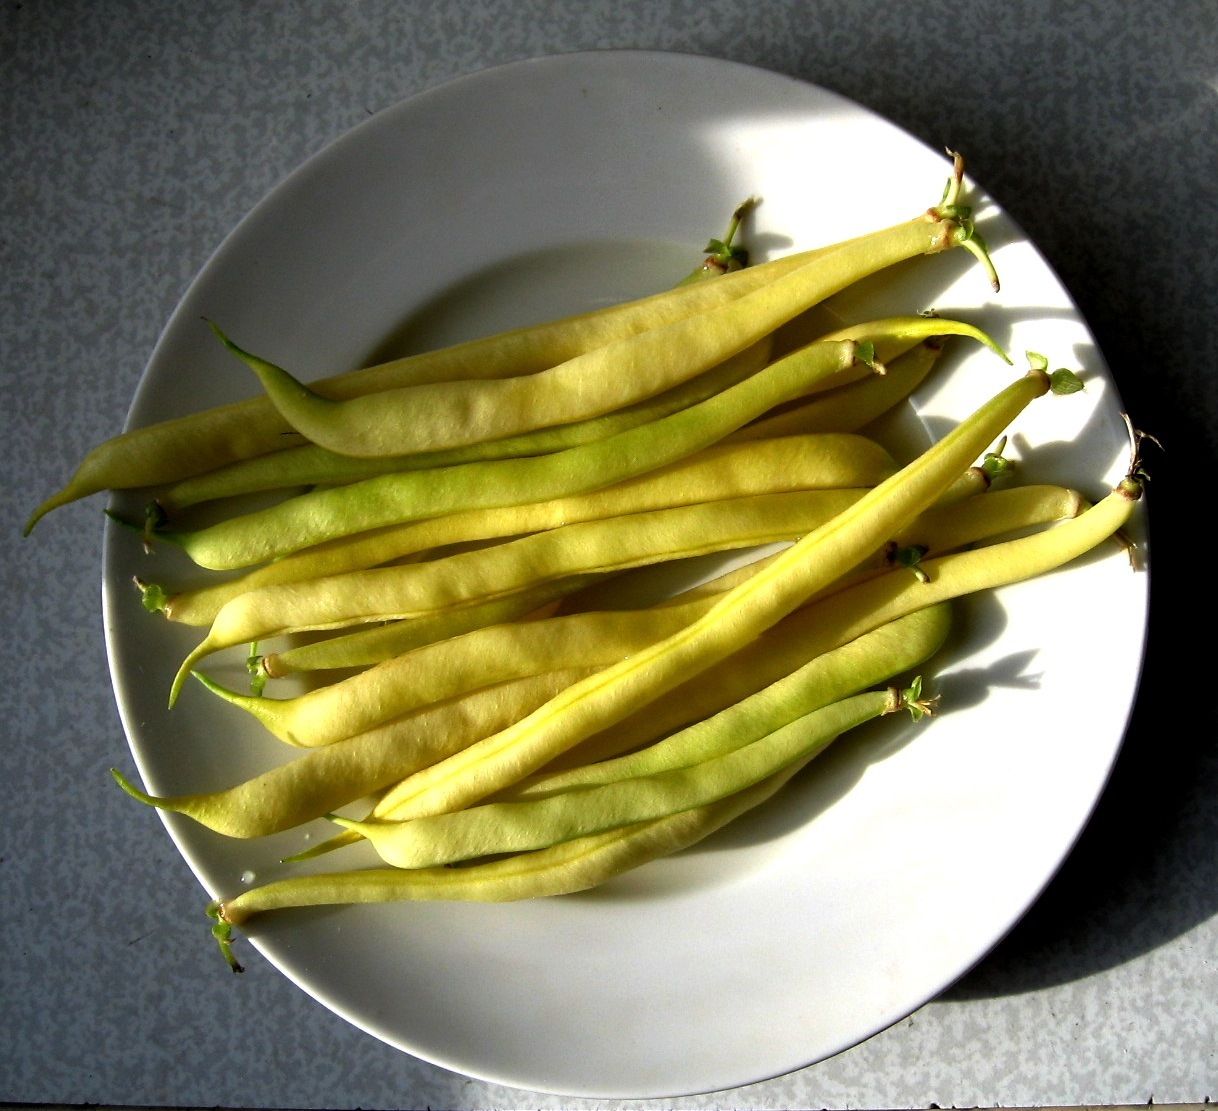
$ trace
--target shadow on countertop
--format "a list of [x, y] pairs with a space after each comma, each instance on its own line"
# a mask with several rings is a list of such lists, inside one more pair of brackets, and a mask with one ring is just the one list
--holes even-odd
[[[1218, 88], [1212, 63], [1215, 28], [1199, 28], [1196, 42], [1177, 41], [1174, 58], [1147, 59], [1122, 89], [1105, 82], [1081, 43], [1067, 47], [1054, 82], [1027, 81], [1018, 90], [999, 71], [1020, 58], [1031, 76], [1050, 50], [1033, 28], [1013, 28], [997, 56], [983, 51], [971, 76], [943, 76], [944, 88], [925, 88], [916, 103], [885, 103], [885, 93], [851, 88], [851, 74], [841, 75], [834, 87], [869, 103], [926, 140], [965, 149], [977, 178], [1042, 249], [1087, 318], [1135, 424], [1158, 439], [1164, 450], [1148, 449], [1151, 574], [1151, 614], [1145, 670], [1124, 747], [1092, 819], [1059, 872], [1022, 920], [983, 961], [942, 995], [948, 1001], [1001, 996], [1071, 982], [1146, 954], [1218, 915], [1218, 710], [1209, 652], [1215, 590], [1210, 577], [1205, 485], [1212, 471], [1218, 432], [1218, 226], [1218, 145], [1200, 137], [1218, 134]], [[972, 99], [960, 83], [992, 91]], [[1063, 101], [1065, 72], [1072, 92]]]

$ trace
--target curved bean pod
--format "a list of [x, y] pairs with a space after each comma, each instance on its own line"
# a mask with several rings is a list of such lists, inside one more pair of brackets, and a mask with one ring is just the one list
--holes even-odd
[[576, 684], [515, 725], [413, 776], [413, 817], [462, 808], [534, 772], [557, 755], [735, 652], [847, 571], [928, 507], [1031, 401], [1049, 391], [1049, 375], [1034, 368], [983, 405], [918, 458], [821, 527], [812, 531], [719, 601], [705, 615], [671, 637]]
[[1103, 498], [1078, 514], [1042, 531], [963, 552], [954, 553], [926, 560], [920, 566], [926, 578], [898, 575], [878, 576], [825, 599], [826, 611], [839, 605], [860, 607], [871, 614], [854, 628], [869, 626], [872, 621], [887, 621], [917, 604], [929, 604], [1029, 579], [1059, 568], [1117, 535], [1126, 525], [1143, 494], [1142, 479], [1132, 475], [1124, 479]]
[[592, 417], [652, 396], [704, 372], [769, 336], [774, 330], [817, 303], [870, 274], [915, 257], [945, 251], [961, 243], [959, 226], [951, 219], [932, 216], [841, 247], [715, 309], [651, 328], [584, 352], [567, 361], [530, 375], [413, 385], [342, 400], [331, 399], [305, 385], [282, 368], [245, 351], [221, 335], [223, 342], [255, 372], [285, 420], [308, 440], [341, 454], [366, 457], [448, 449]]
[[940, 501], [923, 512], [906, 528], [900, 531], [880, 549], [835, 582], [809, 598], [806, 604], [853, 585], [863, 579], [896, 568], [909, 568], [917, 579], [922, 577], [921, 563], [926, 557], [943, 555], [971, 545], [986, 543], [1076, 516], [1090, 505], [1075, 489], [1052, 484], [1033, 484], [1006, 488], [980, 496]]
[[385, 474], [483, 461], [548, 454], [639, 426], [706, 399], [754, 373], [768, 362], [770, 343], [765, 339], [696, 378], [634, 405], [598, 417], [495, 440], [489, 440], [450, 450], [391, 456], [363, 457], [341, 455], [311, 442], [246, 459], [186, 479], [158, 494], [157, 504], [167, 515], [209, 501], [250, 494], [325, 484], [343, 484]]
[[[822, 336], [818, 342], [845, 340], [874, 343], [877, 361], [883, 365], [880, 377], [886, 376], [888, 363], [902, 357], [922, 343], [941, 343], [950, 336], [972, 339], [986, 347], [1006, 364], [1011, 365], [1012, 361], [1003, 348], [978, 327], [956, 320], [944, 320], [933, 314], [922, 314], [914, 317], [903, 316], [838, 327]], [[812, 384], [808, 391], [809, 396], [840, 389], [845, 386], [857, 384], [874, 376], [867, 373], [868, 368], [857, 363]]]

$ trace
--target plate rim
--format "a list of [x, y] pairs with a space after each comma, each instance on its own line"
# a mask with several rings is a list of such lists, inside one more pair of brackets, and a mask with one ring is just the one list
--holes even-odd
[[[925, 148], [924, 142], [877, 113], [833, 91], [793, 76], [744, 63], [696, 53], [630, 49], [605, 49], [536, 56], [478, 69], [428, 87], [387, 107], [333, 139], [279, 182], [239, 221], [205, 261], [163, 329], [137, 386], [127, 420], [128, 425], [139, 411], [146, 381], [155, 374], [169, 338], [182, 324], [197, 284], [227, 257], [228, 253], [239, 248], [246, 231], [285, 194], [283, 190], [298, 187], [322, 159], [333, 159], [375, 127], [390, 127], [397, 112], [421, 107], [460, 88], [467, 90], [479, 82], [490, 83], [510, 72], [535, 71], [549, 64], [579, 65], [582, 59], [599, 63], [627, 57], [641, 63], [682, 61], [685, 65], [715, 69], [725, 65], [764, 82], [776, 80], [813, 91], [905, 134], [910, 142]], [[911, 1013], [908, 1008], [888, 1016], [866, 1032], [847, 1038], [836, 1050], [805, 1062], [793, 1062], [778, 1071], [766, 1067], [726, 1084], [717, 1079], [708, 1086], [653, 1087], [643, 1092], [604, 1091], [594, 1086], [580, 1092], [567, 1086], [547, 1087], [542, 1077], [515, 1076], [471, 1068], [471, 1062], [426, 1055], [323, 999], [323, 1004], [346, 1021], [388, 1044], [441, 1066], [485, 1081], [561, 1095], [584, 1095], [596, 1098], [642, 1098], [693, 1095], [759, 1081], [821, 1061], [869, 1038]], [[1107, 784], [1125, 735], [1123, 729], [1100, 784], [1086, 806], [1086, 817], [1061, 852], [1056, 867], [1027, 898], [1018, 916], [956, 975], [964, 974], [997, 945], [1044, 890], [1070, 853]], [[130, 604], [126, 589], [119, 598], [110, 571], [117, 529], [108, 523], [103, 556], [104, 609], [107, 655], [113, 669], [118, 647], [111, 642], [123, 621], [116, 617], [115, 606]], [[120, 677], [115, 674], [115, 687], [129, 747], [139, 765], [143, 746], [136, 740], [137, 723], [130, 719], [122, 697]], [[1136, 670], [1140, 678], [1145, 659], [1149, 597], [1145, 590]], [[173, 842], [201, 883], [203, 878], [180, 843], [172, 816], [158, 812]], [[315, 998], [320, 998], [313, 989], [272, 955], [267, 958], [278, 970]], [[1136, 683], [1123, 716], [1126, 729], [1136, 700]], [[914, 1010], [946, 988], [955, 976], [931, 990]], [[1077, 305], [1073, 306], [1085, 331], [1090, 331]], [[251, 936], [250, 943], [267, 954], [259, 938]], [[1036, 251], [1044, 266], [1050, 266]]]

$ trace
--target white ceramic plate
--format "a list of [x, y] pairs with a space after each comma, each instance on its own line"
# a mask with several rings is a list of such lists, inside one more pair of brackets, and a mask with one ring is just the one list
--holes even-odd
[[[516, 905], [407, 905], [284, 914], [250, 926], [249, 943], [326, 1007], [401, 1050], [475, 1077], [529, 1089], [601, 1097], [673, 1096], [745, 1084], [822, 1060], [906, 1016], [975, 964], [1030, 905], [1070, 848], [1100, 793], [1122, 738], [1141, 663], [1148, 578], [1115, 553], [961, 607], [961, 633], [933, 673], [945, 712], [921, 727], [890, 722], [833, 750], [785, 796], [689, 853], [656, 863], [590, 894]], [[742, 197], [761, 196], [749, 239], [759, 257], [816, 245], [907, 218], [938, 200], [948, 161], [895, 127], [831, 93], [782, 76], [702, 57], [610, 51], [553, 57], [484, 71], [422, 94], [374, 117], [314, 157], [262, 202], [216, 252], [169, 323], [131, 408], [133, 425], [254, 393], [252, 377], [217, 346], [199, 318], [212, 317], [242, 344], [313, 378], [365, 362], [388, 342], [429, 344], [663, 288], [685, 272]], [[1123, 472], [1126, 447], [1116, 394], [1084, 321], [1036, 249], [995, 205], [980, 198], [979, 214], [1004, 285], [997, 297], [964, 251], [899, 274], [875, 304], [876, 313], [933, 308], [980, 323], [1021, 360], [1026, 348], [1086, 372], [1086, 393], [1035, 405], [1016, 426], [1012, 449], [1030, 479], [1060, 479], [1099, 495]], [[129, 584], [133, 573], [172, 580], [190, 571], [164, 551], [149, 561], [128, 536], [112, 530], [106, 541], [106, 619], [114, 681], [131, 748], [149, 791], [165, 794], [227, 786], [283, 758], [281, 747], [196, 686], [167, 712], [168, 680], [196, 636], [143, 614]], [[254, 844], [227, 841], [170, 815], [165, 826], [210, 896], [283, 873], [275, 861], [301, 844], [299, 832]], [[935, 435], [1016, 374], [979, 349], [957, 348], [936, 387], [923, 391], [910, 411]]]

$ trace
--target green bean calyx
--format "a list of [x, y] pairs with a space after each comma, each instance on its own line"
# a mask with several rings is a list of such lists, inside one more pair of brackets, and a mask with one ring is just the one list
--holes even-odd
[[932, 208], [928, 214], [934, 219], [951, 221], [955, 226], [951, 239], [952, 246], [959, 246], [970, 252], [982, 266], [995, 293], [1000, 290], [1000, 281], [986, 245], [972, 220], [972, 207], [961, 203], [959, 199], [963, 189], [963, 159], [960, 153], [948, 150], [953, 162], [953, 169], [944, 190], [943, 196], [938, 206]]
[[232, 971], [239, 974], [244, 972], [244, 968], [237, 959], [233, 951], [231, 942], [232, 930], [232, 925], [222, 917], [220, 902], [213, 900], [207, 904], [205, 912], [212, 921], [211, 932], [219, 947], [221, 952]]
[[745, 215], [760, 201], [757, 197], [750, 197], [738, 204], [733, 211], [726, 231], [722, 239], [711, 238], [704, 249], [706, 256], [701, 265], [683, 279], [679, 284], [686, 284], [744, 268], [750, 263], [748, 249], [733, 243]]

